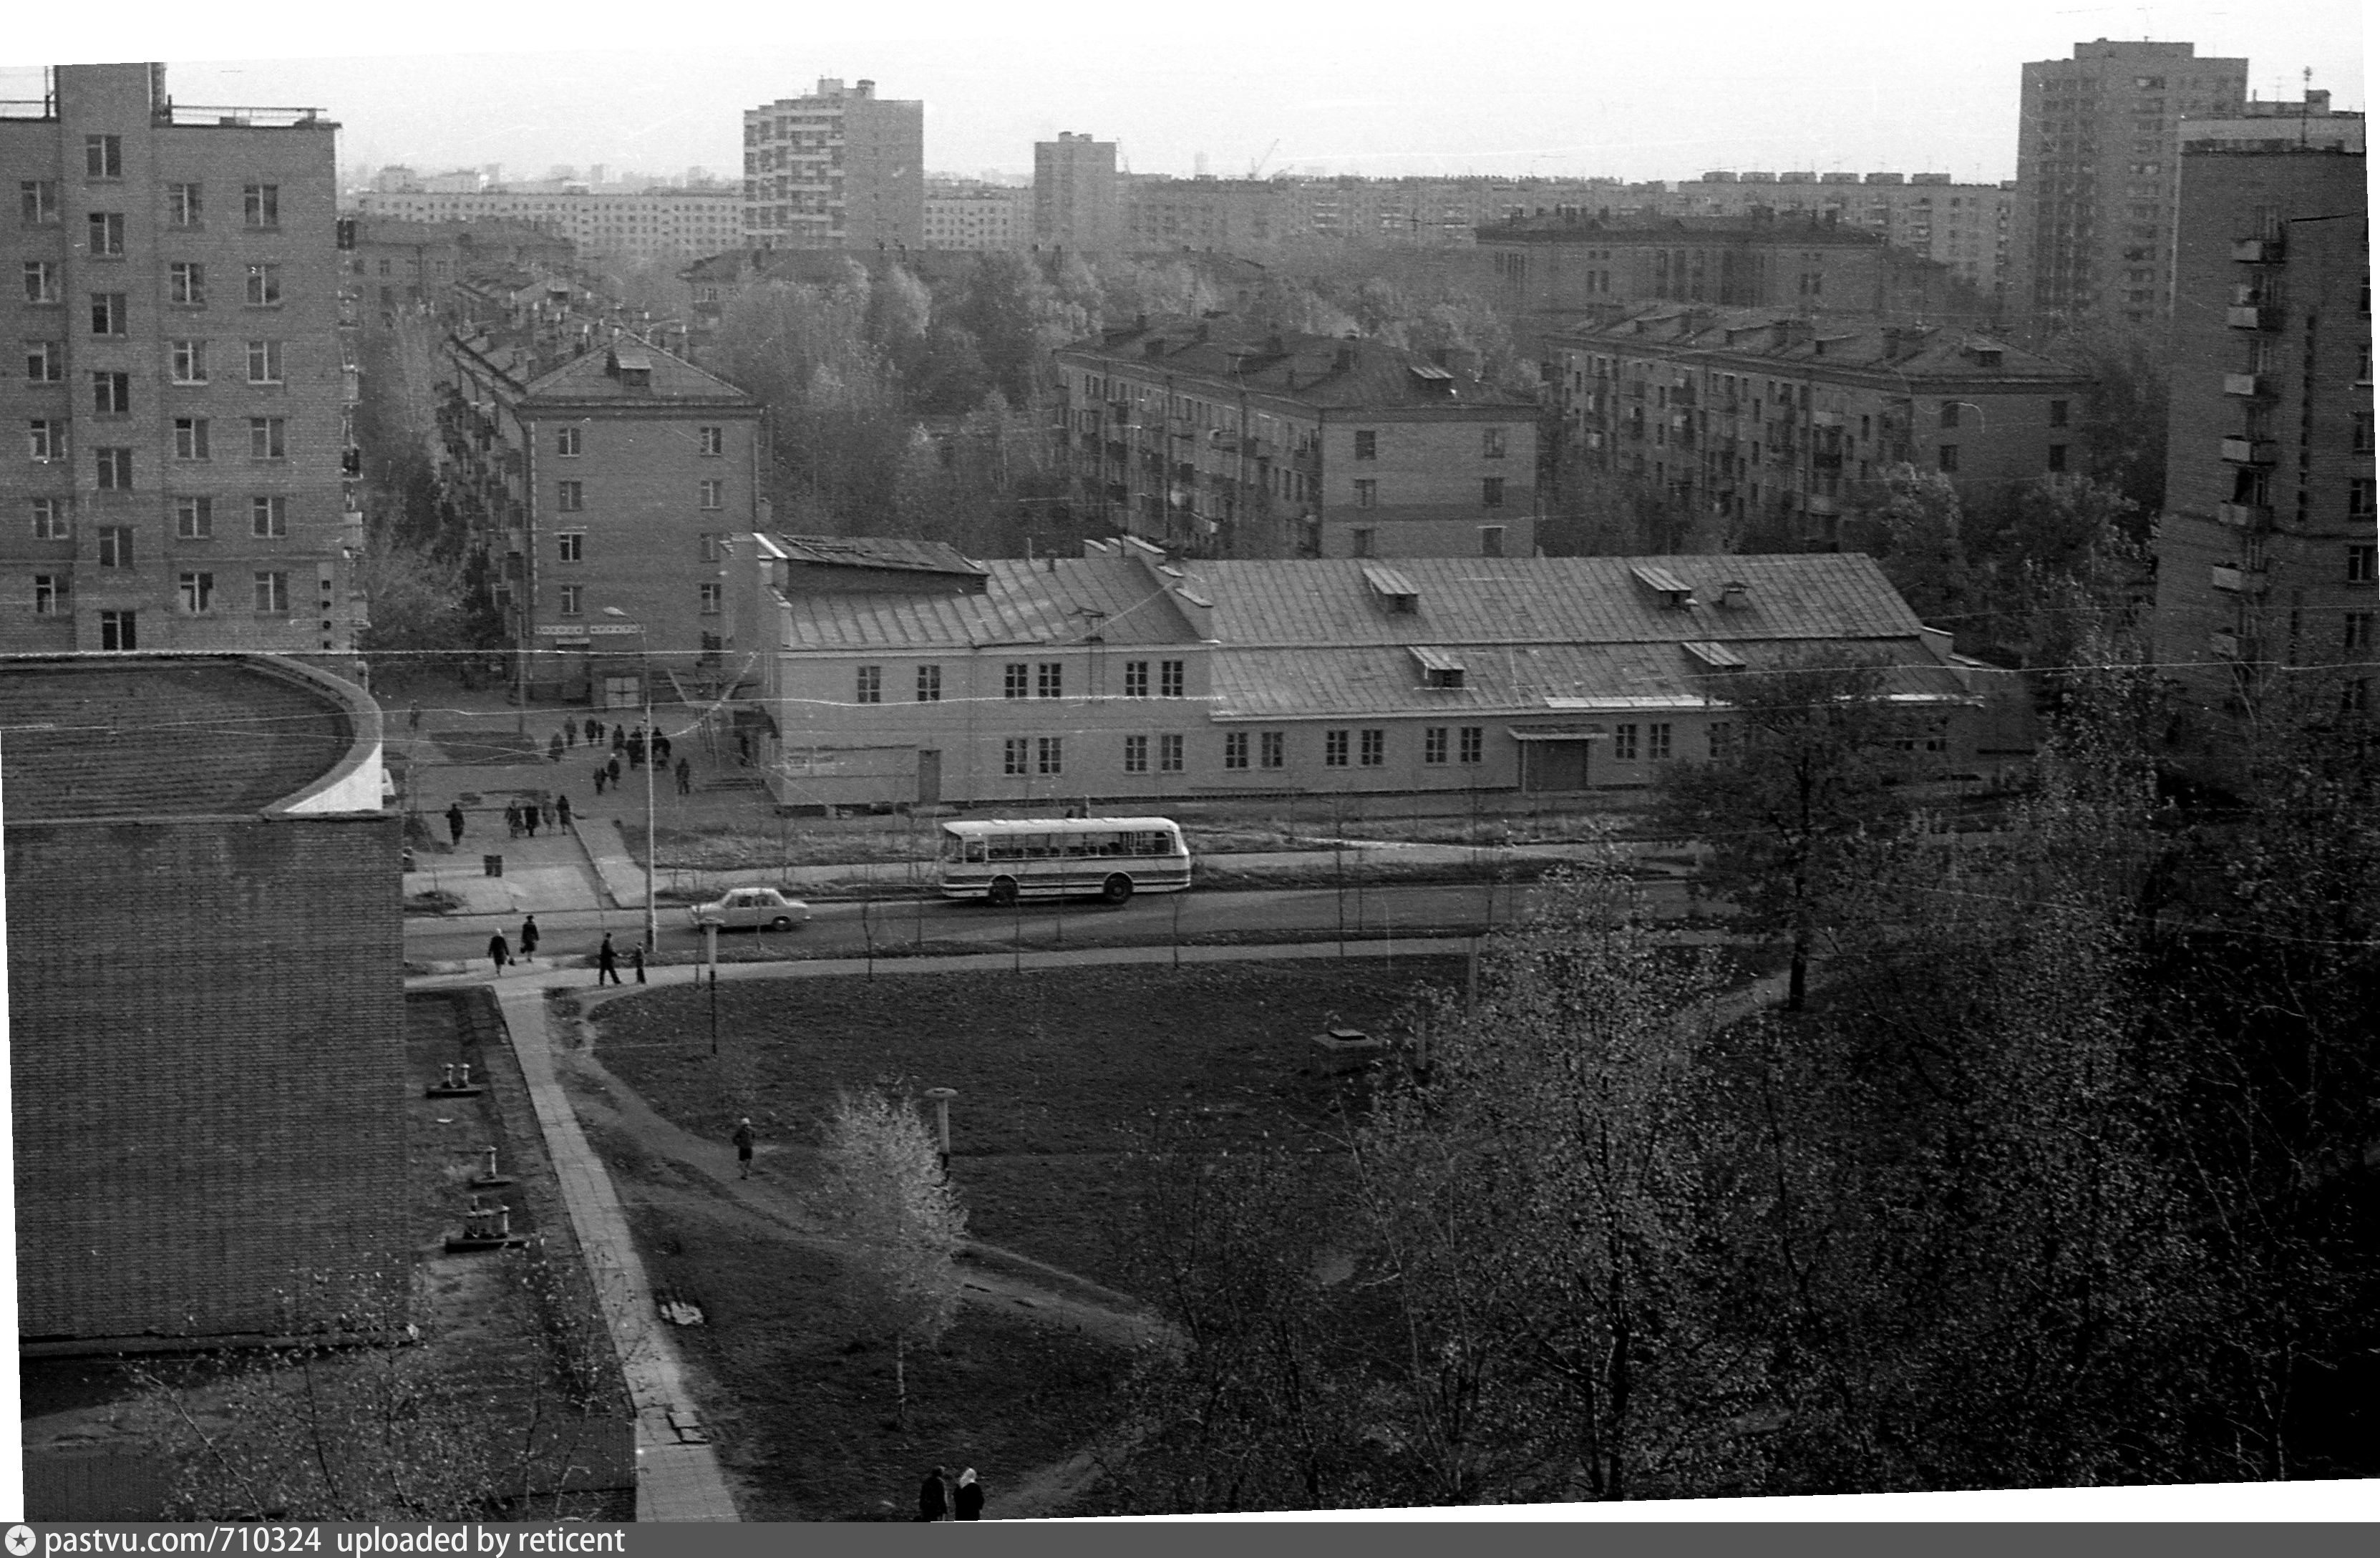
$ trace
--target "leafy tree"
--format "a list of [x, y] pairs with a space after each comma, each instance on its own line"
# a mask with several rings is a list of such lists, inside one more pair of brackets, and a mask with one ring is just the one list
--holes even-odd
[[910, 1344], [932, 1347], [954, 1322], [961, 1296], [961, 1278], [954, 1261], [965, 1238], [965, 1213], [939, 1160], [934, 1136], [913, 1102], [873, 1089], [859, 1093], [841, 1091], [825, 1127], [820, 1205], [826, 1222], [844, 1241], [845, 1274], [868, 1333], [895, 1345], [896, 1421], [906, 1421], [905, 1349]]
[[2051, 337], [2040, 348], [2047, 356], [2086, 372], [2095, 382], [2077, 417], [2076, 429], [2087, 452], [2083, 469], [2093, 479], [2113, 486], [2144, 515], [2155, 515], [2164, 507], [2168, 386], [2173, 368], [2170, 342], [2163, 332], [2093, 321]]
[[1857, 548], [1874, 554], [1890, 582], [1921, 619], [1933, 623], [1962, 620], [1973, 598], [1965, 545], [1961, 536], [1962, 512], [1959, 496], [1947, 477], [1902, 464], [1888, 472], [1880, 488], [1856, 506], [1851, 538]]

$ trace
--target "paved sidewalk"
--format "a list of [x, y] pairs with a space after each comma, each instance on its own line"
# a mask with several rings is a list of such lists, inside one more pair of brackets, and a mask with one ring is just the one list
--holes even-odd
[[740, 1518], [684, 1380], [674, 1340], [656, 1320], [653, 1293], [607, 1171], [585, 1137], [555, 1072], [546, 1024], [545, 988], [565, 979], [548, 974], [502, 983], [495, 992], [611, 1337], [626, 1380], [636, 1417], [638, 1522], [734, 1522]]

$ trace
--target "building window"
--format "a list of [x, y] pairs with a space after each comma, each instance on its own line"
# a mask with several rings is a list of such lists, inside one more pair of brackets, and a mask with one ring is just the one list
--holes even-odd
[[60, 382], [64, 376], [64, 343], [30, 341], [26, 343], [26, 379], [33, 382]]
[[1373, 430], [1356, 430], [1354, 434], [1354, 458], [1357, 460], [1373, 460], [1377, 458], [1377, 432]]
[[69, 500], [56, 497], [39, 497], [30, 500], [30, 514], [33, 538], [37, 540], [66, 540], [71, 538], [71, 511]]
[[1503, 477], [1488, 477], [1482, 480], [1481, 504], [1486, 507], [1501, 507], [1504, 501], [1505, 481]]
[[2350, 544], [2347, 549], [2347, 578], [2349, 583], [2372, 583], [2380, 577], [2380, 545], [2369, 544]]
[[723, 508], [723, 480], [709, 479], [698, 482], [698, 492], [699, 507], [706, 511], [716, 511]]
[[724, 453], [723, 428], [710, 426], [698, 427], [698, 453], [703, 456], [722, 456]]
[[202, 307], [205, 303], [205, 288], [204, 267], [202, 263], [176, 261], [168, 265], [169, 302], [179, 306]]
[[201, 187], [196, 183], [168, 183], [167, 187], [168, 218], [170, 225], [186, 228], [200, 225], [202, 214]]
[[1021, 699], [1028, 696], [1030, 666], [1024, 662], [1004, 662], [1003, 667], [1003, 697], [1009, 699]]
[[127, 610], [111, 610], [100, 611], [101, 648], [105, 651], [128, 652], [137, 649], [137, 612]]
[[1479, 526], [1479, 545], [1481, 557], [1500, 558], [1506, 555], [1505, 550], [1506, 527], [1501, 525]]
[[698, 590], [698, 609], [701, 615], [718, 615], [722, 613], [722, 586], [714, 581], [700, 584]]
[[201, 384], [207, 382], [208, 375], [204, 340], [177, 340], [171, 343], [170, 360], [173, 382], [184, 384]]
[[248, 305], [257, 307], [278, 306], [282, 301], [280, 265], [272, 263], [259, 263], [246, 266], [246, 297]]
[[1489, 427], [1482, 429], [1482, 457], [1488, 459], [1504, 459], [1507, 453], [1507, 429], [1501, 427]]
[[1672, 725], [1669, 723], [1653, 723], [1646, 727], [1648, 759], [1657, 761], [1669, 759], [1672, 754]]
[[99, 567], [112, 569], [128, 569], [134, 566], [133, 530], [130, 526], [101, 526], [96, 533], [96, 561]]
[[2052, 473], [2064, 473], [2068, 468], [2068, 446], [2063, 444], [2053, 444], [2047, 447], [2046, 470]]
[[577, 480], [564, 480], [557, 483], [557, 508], [559, 512], [567, 513], [584, 512], [583, 482]]
[[1342, 767], [1349, 765], [1349, 731], [1345, 730], [1330, 730], [1325, 731], [1325, 767]]
[[1184, 766], [1184, 737], [1179, 733], [1163, 733], [1159, 738], [1159, 767], [1160, 772], [1182, 772]]
[[1003, 739], [1003, 773], [1009, 776], [1022, 776], [1028, 772], [1028, 744], [1026, 738], [1011, 737]]
[[176, 417], [173, 422], [176, 459], [185, 461], [202, 461], [211, 459], [210, 420], [202, 417]]
[[2368, 677], [2353, 677], [2345, 680], [2341, 687], [2341, 709], [2343, 713], [2357, 714], [2368, 712], [2372, 706], [2371, 690], [2372, 679]]
[[24, 261], [22, 268], [25, 302], [30, 305], [50, 305], [59, 302], [58, 283], [58, 268], [54, 262], [45, 260]]
[[1459, 727], [1459, 760], [1461, 764], [1475, 765], [1482, 762], [1484, 728], [1477, 726]]
[[60, 222], [59, 184], [54, 180], [28, 180], [20, 182], [20, 219], [28, 226], [55, 225]]
[[285, 417], [250, 417], [249, 421], [250, 432], [250, 457], [255, 460], [279, 460], [286, 457], [285, 436]]
[[1168, 659], [1160, 662], [1160, 695], [1168, 698], [1182, 698], [1184, 694], [1185, 661], [1179, 659]]
[[2052, 400], [2047, 403], [2048, 414], [2048, 425], [2053, 428], [2064, 428], [2069, 426], [2069, 413], [2070, 402], [2065, 400]]
[[915, 677], [915, 697], [917, 702], [936, 702], [941, 700], [941, 668], [936, 663], [917, 666]]
[[2370, 453], [2374, 452], [2374, 413], [2370, 410], [2357, 410], [2352, 415], [2352, 451], [2359, 453]]
[[281, 495], [251, 497], [251, 536], [261, 538], [286, 537], [286, 499]]
[[1355, 507], [1366, 511], [1377, 507], [1377, 480], [1370, 478], [1357, 478], [1354, 482]]
[[36, 574], [33, 578], [33, 610], [36, 615], [59, 615], [67, 594], [65, 576], [54, 574]]
[[1038, 662], [1036, 668], [1036, 695], [1040, 698], [1060, 698], [1063, 696], [1063, 662]]
[[1035, 741], [1036, 769], [1039, 775], [1055, 776], [1062, 773], [1062, 737], [1037, 737]]
[[261, 571], [252, 574], [254, 607], [255, 613], [268, 615], [286, 615], [289, 610], [288, 573], [276, 571]]
[[881, 667], [874, 665], [866, 665], [856, 668], [856, 691], [855, 701], [859, 704], [881, 704]]
[[1245, 731], [1226, 732], [1224, 747], [1224, 768], [1229, 769], [1247, 769], [1250, 766], [1250, 734]]
[[2367, 611], [2356, 612], [2351, 611], [2345, 614], [2343, 621], [2343, 651], [2350, 655], [2371, 650], [2374, 646], [2374, 614]]
[[121, 137], [115, 135], [89, 135], [85, 138], [87, 178], [121, 178]]
[[2355, 519], [2370, 519], [2375, 516], [2375, 508], [2380, 508], [2380, 480], [2371, 477], [2358, 477], [2350, 479], [2348, 498], [2349, 517]]
[[87, 214], [89, 251], [93, 257], [122, 258], [125, 252], [125, 220], [122, 213], [91, 212]]
[[581, 455], [583, 450], [582, 429], [576, 427], [564, 427], [557, 429], [556, 440], [556, 453], [563, 457], [576, 457]]
[[130, 490], [133, 486], [132, 450], [127, 446], [95, 449], [96, 485], [102, 490]]
[[1939, 426], [1945, 429], [1954, 429], [1960, 427], [1960, 403], [1952, 402], [1946, 402], [1941, 405], [1939, 412]]
[[186, 496], [176, 499], [176, 538], [188, 540], [210, 540], [212, 535], [212, 498], [200, 496]]
[[254, 184], [243, 187], [244, 223], [250, 228], [270, 228], [278, 226], [278, 185]]
[[582, 615], [584, 610], [584, 586], [576, 584], [565, 584], [557, 586], [557, 610], [559, 614], [565, 617], [575, 617]]
[[1427, 727], [1424, 731], [1423, 761], [1427, 765], [1443, 765], [1449, 761], [1449, 729], [1445, 727]]
[[1258, 742], [1259, 764], [1263, 768], [1279, 769], [1285, 766], [1285, 743], [1283, 732], [1272, 731], [1259, 732]]
[[184, 613], [197, 615], [211, 612], [213, 603], [213, 578], [211, 572], [183, 572], [177, 576], [181, 609]]
[[1355, 527], [1350, 531], [1351, 546], [1351, 556], [1357, 558], [1367, 558], [1375, 555], [1375, 529], [1368, 527]]
[[125, 294], [91, 294], [91, 333], [95, 336], [123, 336], [128, 332], [128, 319]]
[[1938, 445], [1937, 453], [1937, 468], [1944, 473], [1956, 473], [1959, 469], [1959, 445]]
[[253, 340], [247, 344], [249, 382], [252, 384], [283, 383], [282, 342], [270, 340]]
[[1613, 758], [1620, 761], [1636, 761], [1639, 755], [1638, 727], [1633, 723], [1620, 723], [1613, 726]]
[[586, 531], [569, 530], [557, 532], [556, 537], [558, 562], [567, 564], [582, 563], [585, 560]]
[[1380, 728], [1367, 728], [1360, 731], [1359, 764], [1364, 767], [1381, 767], [1385, 759], [1385, 730]]
[[36, 463], [46, 463], [66, 458], [67, 441], [67, 424], [63, 420], [33, 419], [29, 422], [29, 441], [30, 458]]

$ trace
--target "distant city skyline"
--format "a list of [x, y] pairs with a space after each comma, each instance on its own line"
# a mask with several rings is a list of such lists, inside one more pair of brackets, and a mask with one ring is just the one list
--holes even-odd
[[[340, 121], [343, 172], [400, 163], [426, 173], [503, 163], [511, 177], [539, 178], [555, 164], [741, 176], [741, 112], [836, 76], [927, 103], [926, 166], [934, 173], [1027, 175], [1034, 143], [1066, 128], [1116, 140], [1132, 172], [1232, 176], [1280, 172], [1691, 178], [1708, 169], [1944, 172], [1963, 182], [2013, 177], [2021, 66], [2098, 35], [2191, 41], [2202, 54], [2247, 55], [2258, 96], [2296, 98], [2307, 69], [2341, 109], [2364, 106], [2361, 7], [2351, 0], [2288, 0], [2259, 6], [2066, 6], [2044, 0], [1927, 15], [1919, 35], [1905, 10], [1863, 0], [1827, 12], [1823, 28], [1801, 8], [1736, 6], [1699, 13], [1682, 37], [1657, 18], [1522, 6], [1439, 36], [1401, 31], [1393, 12], [1344, 6], [1215, 9], [1210, 24], [1086, 22], [1073, 11], [926, 5], [893, 21], [826, 20], [735, 6], [702, 13], [718, 54], [659, 47], [551, 51], [556, 30], [483, 15], [443, 0], [409, 8], [407, 42], [431, 33], [470, 48], [411, 54], [383, 27], [333, 23], [286, 0], [274, 0], [246, 25], [202, 24], [160, 10], [131, 25], [53, 18], [13, 28], [0, 98], [37, 95], [41, 65], [77, 58], [163, 59], [182, 102], [317, 104]], [[564, 35], [607, 43], [637, 30], [619, 12]], [[275, 5], [304, 25], [273, 26]]]

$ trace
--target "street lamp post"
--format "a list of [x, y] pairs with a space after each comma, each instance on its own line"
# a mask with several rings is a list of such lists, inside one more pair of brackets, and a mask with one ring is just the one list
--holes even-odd
[[[658, 858], [654, 771], [653, 736], [656, 730], [652, 711], [648, 630], [639, 622], [634, 624], [639, 640], [639, 688], [643, 708], [644, 751], [643, 766], [647, 774], [646, 797], [647, 851], [645, 898], [644, 947], [649, 959], [657, 953], [658, 927], [655, 886]], [[627, 613], [615, 607], [602, 607], [602, 613], [627, 622]]]

